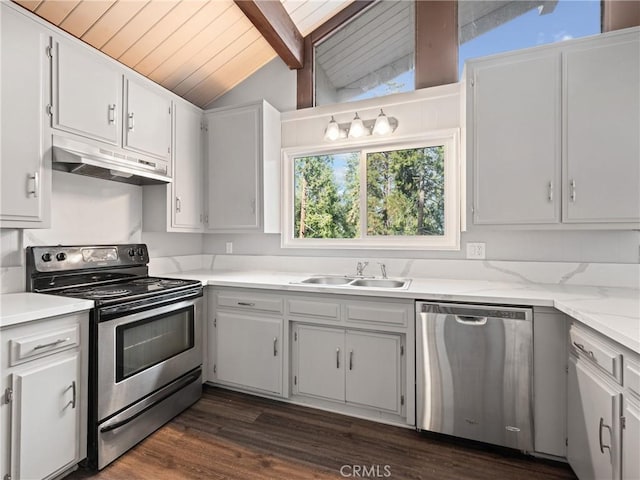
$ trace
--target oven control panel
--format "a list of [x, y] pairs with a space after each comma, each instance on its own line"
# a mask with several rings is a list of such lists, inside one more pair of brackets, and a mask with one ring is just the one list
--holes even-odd
[[49, 272], [84, 269], [100, 267], [111, 267], [145, 265], [150, 261], [146, 244], [124, 244], [122, 245], [61, 246], [41, 246], [27, 247], [27, 268], [32, 271], [43, 272]]

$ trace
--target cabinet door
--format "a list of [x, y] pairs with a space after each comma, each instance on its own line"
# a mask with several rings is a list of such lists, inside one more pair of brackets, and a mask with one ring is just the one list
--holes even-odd
[[261, 128], [262, 130], [261, 109], [259, 105], [252, 106], [212, 113], [208, 115], [208, 225], [209, 229], [255, 229], [260, 227], [260, 216], [261, 208], [259, 184], [262, 143]]
[[1, 227], [25, 227], [29, 228], [48, 227], [39, 223], [46, 220], [49, 205], [50, 179], [49, 171], [50, 153], [44, 146], [45, 137], [44, 133], [45, 121], [44, 106], [49, 102], [49, 60], [46, 54], [46, 48], [49, 44], [49, 37], [43, 27], [3, 3], [1, 7], [0, 49], [0, 69], [2, 76], [0, 95], [0, 213]]
[[126, 79], [126, 111], [123, 121], [125, 125], [123, 147], [131, 150], [163, 159], [168, 161], [170, 157], [171, 131], [171, 102], [168, 96], [163, 95], [148, 85], [143, 85], [131, 79]]
[[614, 479], [619, 467], [618, 425], [616, 419], [619, 414], [620, 394], [603, 380], [600, 375], [584, 365], [584, 361], [571, 356], [569, 361], [568, 384], [568, 437], [567, 460], [580, 480], [597, 480]]
[[533, 224], [556, 223], [560, 220], [560, 196], [561, 110], [560, 55], [556, 52], [514, 57], [478, 64], [472, 68], [468, 82], [471, 93], [469, 127], [474, 176], [474, 224]]
[[14, 394], [12, 415], [14, 423], [12, 430], [12, 477], [18, 479], [38, 479], [47, 477], [53, 473], [78, 461], [79, 443], [79, 416], [80, 408], [78, 401], [80, 390], [79, 380], [80, 362], [80, 354], [76, 352], [70, 356], [44, 364], [32, 369], [13, 374], [13, 386]]
[[345, 372], [344, 367], [345, 335], [343, 330], [301, 325], [297, 325], [294, 331], [294, 371], [297, 378], [294, 383], [294, 393], [341, 401], [345, 401]]
[[563, 200], [565, 222], [640, 222], [640, 144], [638, 137], [640, 129], [640, 36], [636, 33], [614, 39], [605, 45], [566, 52], [564, 58], [565, 127], [566, 131], [565, 147], [566, 170]]
[[396, 335], [348, 331], [346, 335], [346, 402], [354, 403], [386, 410], [396, 413], [400, 413], [401, 409], [402, 384], [401, 379], [401, 335]]
[[216, 336], [215, 369], [218, 381], [252, 389], [281, 394], [282, 390], [282, 325], [282, 319], [274, 317], [232, 313], [218, 311], [216, 315]]
[[202, 176], [203, 168], [202, 145], [202, 112], [197, 108], [178, 103], [174, 107], [174, 144], [173, 153], [174, 157], [173, 180], [172, 186], [174, 194], [172, 200], [172, 227], [198, 229], [202, 228], [203, 190], [203, 180]]
[[55, 48], [53, 54], [53, 127], [119, 146], [121, 129], [120, 118], [122, 103], [122, 72], [95, 53], [82, 46], [61, 39], [55, 41]]
[[625, 394], [622, 414], [625, 420], [625, 424], [622, 430], [622, 480], [635, 480], [640, 479], [640, 457], [637, 452], [640, 452], [640, 402], [631, 400], [630, 394]]

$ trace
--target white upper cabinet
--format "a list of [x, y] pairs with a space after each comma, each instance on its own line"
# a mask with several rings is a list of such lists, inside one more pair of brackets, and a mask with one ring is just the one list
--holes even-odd
[[177, 228], [202, 229], [203, 211], [203, 147], [202, 127], [203, 119], [201, 110], [182, 103], [174, 103], [174, 137], [173, 192], [172, 225]]
[[51, 186], [50, 167], [51, 157], [49, 145], [52, 139], [45, 134], [47, 119], [44, 109], [49, 100], [49, 58], [46, 53], [49, 42], [49, 31], [1, 1], [0, 56], [0, 70], [2, 74], [0, 97], [0, 228], [49, 228], [49, 209]]
[[627, 34], [614, 37], [601, 44], [580, 46], [564, 52], [565, 137], [565, 181], [563, 222], [640, 222], [640, 29], [635, 29]]
[[54, 40], [53, 58], [53, 94], [51, 111], [53, 118], [52, 127], [115, 145], [120, 145], [122, 102], [122, 72], [115, 68], [99, 55], [82, 46], [67, 40], [58, 39]]
[[560, 185], [560, 135], [561, 131], [560, 78], [560, 54], [556, 52], [545, 52], [540, 54], [508, 56], [497, 61], [479, 62], [472, 67], [472, 76], [468, 85], [472, 90], [473, 134], [469, 146], [473, 152], [475, 177], [474, 182], [474, 224], [533, 224], [558, 222], [560, 214], [560, 196], [555, 194]]
[[204, 113], [208, 127], [207, 141], [208, 193], [207, 229], [218, 231], [263, 231], [267, 233], [278, 233], [280, 229], [279, 213], [280, 185], [280, 113], [267, 102], [264, 101], [246, 106], [211, 110]]
[[640, 140], [640, 27], [605, 34], [600, 36], [470, 61], [467, 65], [467, 151], [473, 177], [473, 224], [510, 225], [599, 224], [599, 228], [635, 228], [640, 219]]
[[169, 97], [149, 84], [144, 84], [131, 78], [125, 78], [125, 114], [123, 119], [124, 129], [123, 147], [127, 149], [169, 161], [171, 150], [171, 101]]

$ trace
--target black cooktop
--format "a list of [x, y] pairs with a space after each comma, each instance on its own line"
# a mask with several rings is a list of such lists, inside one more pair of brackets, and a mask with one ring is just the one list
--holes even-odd
[[183, 289], [200, 285], [200, 281], [152, 277], [145, 277], [129, 280], [121, 281], [109, 284], [91, 285], [87, 285], [79, 287], [71, 287], [58, 290], [55, 293], [59, 295], [92, 300], [118, 300], [122, 301], [134, 298], [144, 297]]

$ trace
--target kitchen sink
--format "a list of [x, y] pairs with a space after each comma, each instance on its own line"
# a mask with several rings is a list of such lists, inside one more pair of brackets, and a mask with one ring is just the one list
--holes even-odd
[[307, 284], [328, 285], [344, 285], [348, 284], [354, 279], [349, 277], [327, 276], [315, 276], [306, 279], [299, 283]]
[[379, 279], [356, 279], [349, 284], [354, 287], [383, 288], [403, 288], [408, 286], [409, 280]]
[[404, 279], [366, 278], [359, 278], [335, 276], [313, 276], [296, 283], [300, 284], [334, 286], [354, 287], [367, 288], [387, 288], [396, 289], [407, 288], [411, 280]]

